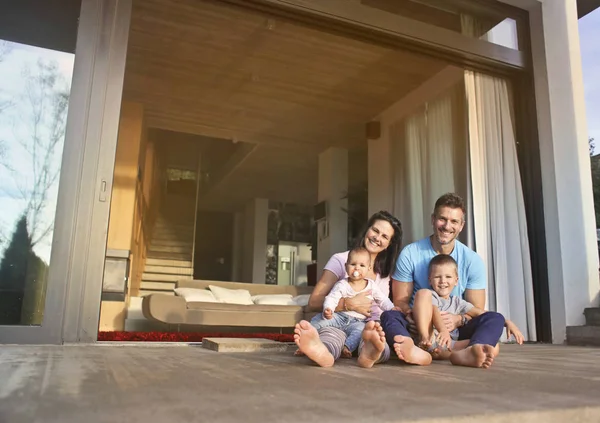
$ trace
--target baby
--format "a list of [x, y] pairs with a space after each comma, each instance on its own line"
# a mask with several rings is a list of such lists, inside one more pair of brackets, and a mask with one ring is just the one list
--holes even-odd
[[[450, 295], [458, 281], [457, 262], [450, 255], [439, 254], [432, 259], [429, 266], [429, 279], [432, 290], [424, 289], [418, 291], [415, 297], [412, 313], [419, 336], [418, 345], [431, 353], [434, 359], [448, 359], [453, 351], [463, 350], [469, 346], [469, 340], [458, 340], [459, 330], [455, 328], [452, 332], [448, 331], [442, 318], [441, 311], [457, 315], [466, 315], [472, 318], [482, 315], [485, 311], [475, 307], [470, 303], [457, 296]], [[505, 325], [509, 334], [513, 334], [520, 345], [523, 341], [523, 336], [517, 327], [510, 321], [506, 320]], [[494, 355], [498, 354], [496, 345]]]
[[365, 325], [366, 317], [358, 312], [350, 311], [334, 312], [341, 298], [351, 298], [360, 293], [367, 291], [371, 291], [372, 298], [382, 310], [386, 311], [394, 308], [393, 304], [370, 279], [365, 277], [370, 269], [370, 253], [363, 247], [350, 250], [345, 268], [348, 277], [338, 281], [324, 300], [323, 311], [322, 315], [317, 315], [311, 320], [311, 324], [317, 329], [325, 327], [335, 327], [344, 331], [347, 337], [341, 356], [348, 358], [352, 356], [352, 352], [357, 349], [361, 339], [361, 335]]

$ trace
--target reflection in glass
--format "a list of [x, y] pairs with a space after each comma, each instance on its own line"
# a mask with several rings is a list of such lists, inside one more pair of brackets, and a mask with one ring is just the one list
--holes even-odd
[[0, 325], [38, 325], [42, 323], [58, 190], [58, 183], [63, 149], [68, 103], [73, 66], [74, 55], [0, 40]]

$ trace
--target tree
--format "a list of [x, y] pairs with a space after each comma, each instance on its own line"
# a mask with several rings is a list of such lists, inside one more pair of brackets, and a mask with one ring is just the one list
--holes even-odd
[[[51, 210], [48, 210], [49, 200], [54, 194], [60, 171], [60, 162], [66, 125], [66, 119], [69, 94], [69, 88], [59, 71], [57, 62], [39, 60], [34, 68], [26, 67], [22, 71], [26, 82], [24, 93], [12, 103], [19, 106], [18, 116], [13, 123], [15, 143], [3, 143], [0, 147], [4, 148], [4, 158], [1, 163], [13, 176], [14, 187], [8, 195], [23, 202], [32, 246], [48, 239], [53, 230], [54, 219]], [[15, 154], [22, 161], [24, 158], [28, 165], [16, 167], [8, 157]]]

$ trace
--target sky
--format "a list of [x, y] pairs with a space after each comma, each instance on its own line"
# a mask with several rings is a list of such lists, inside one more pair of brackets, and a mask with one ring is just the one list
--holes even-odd
[[589, 136], [595, 138], [596, 142], [595, 154], [600, 153], [600, 9], [598, 9], [579, 20], [579, 29], [585, 93], [587, 126]]

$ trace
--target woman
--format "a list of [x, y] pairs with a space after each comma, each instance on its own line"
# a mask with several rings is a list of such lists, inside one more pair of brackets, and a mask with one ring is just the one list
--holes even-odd
[[[362, 235], [357, 239], [355, 247], [364, 247], [371, 255], [371, 267], [367, 275], [384, 294], [389, 296], [390, 288], [390, 276], [401, 248], [402, 230], [400, 221], [386, 211], [380, 211], [371, 216]], [[318, 332], [305, 320], [296, 325], [294, 338], [300, 352], [323, 367], [330, 367], [340, 356], [344, 347], [345, 333], [337, 328], [321, 328]], [[346, 277], [345, 266], [348, 256], [348, 251], [334, 254], [325, 266], [323, 273], [310, 298], [308, 306], [312, 311], [322, 311], [324, 299], [338, 280]], [[378, 322], [369, 322], [362, 337], [367, 341], [359, 353], [359, 365], [370, 368], [376, 361], [389, 359], [389, 350]], [[354, 311], [377, 320], [381, 314], [381, 310], [363, 293], [351, 298], [341, 299], [335, 311]], [[376, 342], [368, 342], [370, 337]]]

